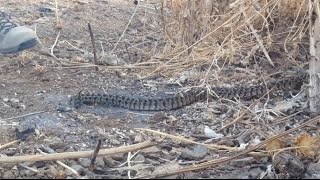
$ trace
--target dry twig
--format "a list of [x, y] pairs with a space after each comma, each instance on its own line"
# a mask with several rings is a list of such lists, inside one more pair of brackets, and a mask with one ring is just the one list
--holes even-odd
[[[86, 158], [92, 157], [92, 155], [94, 151], [81, 151], [77, 152], [70, 152], [58, 153], [42, 155], [30, 155], [18, 156], [4, 157], [0, 157], [0, 163], [10, 163], [25, 162], [46, 161], [60, 160], [65, 159]], [[100, 150], [98, 155], [96, 156], [103, 156], [121, 153], [124, 153], [141, 149], [147, 148], [153, 146], [157, 144], [157, 142], [151, 141], [147, 141], [145, 142], [144, 142], [127, 146]]]
[[[88, 23], [88, 27], [90, 35], [93, 48], [94, 62], [95, 65], [98, 65], [97, 58], [97, 52], [95, 43], [95, 39], [93, 33], [90, 23]], [[99, 69], [98, 66], [95, 67], [96, 71], [100, 70]]]

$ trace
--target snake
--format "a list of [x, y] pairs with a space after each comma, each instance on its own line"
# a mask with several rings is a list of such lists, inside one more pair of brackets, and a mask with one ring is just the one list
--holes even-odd
[[275, 90], [289, 91], [295, 89], [300, 89], [302, 85], [306, 82], [309, 76], [309, 73], [300, 73], [302, 72], [296, 74], [298, 75], [274, 79], [268, 82], [257, 84], [259, 85], [238, 85], [230, 87], [211, 87], [209, 92], [207, 88], [191, 88], [187, 91], [182, 91], [172, 95], [168, 95], [164, 97], [131, 97], [126, 95], [122, 95], [106, 93], [92, 93], [80, 91], [79, 93], [71, 97], [69, 103], [77, 109], [84, 105], [106, 105], [140, 111], [158, 111], [178, 109], [196, 102], [211, 99], [223, 98], [228, 99], [239, 98], [245, 100], [257, 99]]

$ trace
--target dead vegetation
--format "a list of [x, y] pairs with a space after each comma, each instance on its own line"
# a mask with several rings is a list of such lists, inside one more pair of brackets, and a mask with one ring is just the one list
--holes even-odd
[[270, 65], [275, 65], [269, 54], [274, 51], [278, 51], [282, 48], [285, 55], [283, 61], [288, 61], [294, 64], [301, 48], [308, 48], [305, 40], [308, 35], [308, 1], [304, 0], [289, 0], [255, 1], [251, 0], [239, 1], [200, 1], [176, 0], [168, 1], [162, 0], [160, 11], [160, 21], [166, 44], [163, 48], [162, 55], [154, 68], [154, 72], [179, 72], [185, 70], [190, 70], [195, 67], [200, 67], [208, 64], [207, 74], [220, 70], [225, 65], [242, 62], [250, 61], [261, 58], [265, 61], [268, 61]]
[[[126, 68], [142, 70], [143, 77], [145, 78], [155, 74], [167, 76], [179, 75], [184, 71], [188, 71], [205, 67], [204, 81], [207, 79], [209, 74], [218, 75], [222, 68], [234, 63], [248, 65], [250, 61], [255, 61], [259, 60], [268, 62], [269, 65], [274, 66], [274, 61], [270, 54], [282, 53], [281, 59], [285, 64], [303, 66], [297, 59], [301, 59], [301, 52], [308, 50], [308, 30], [309, 12], [308, 1], [304, 0], [283, 0], [261, 1], [248, 0], [242, 1], [220, 1], [198, 0], [194, 1], [184, 0], [161, 0], [160, 2], [153, 5], [143, 1], [139, 3], [132, 15], [117, 42], [110, 53], [116, 53], [118, 48], [122, 48], [121, 51], [127, 51], [130, 60], [130, 53], [127, 48], [137, 48], [138, 44], [133, 44], [125, 49], [123, 45], [119, 47], [119, 43], [127, 46], [123, 38], [126, 34], [128, 28], [139, 11], [145, 11], [144, 8], [154, 8], [158, 19], [154, 19], [150, 22], [145, 18], [144, 23], [152, 23], [147, 26], [155, 26], [159, 29], [154, 32], [150, 31], [144, 32], [141, 37], [137, 37], [137, 39], [148, 39], [148, 34], [156, 34], [160, 31], [163, 36], [151, 45], [150, 52], [145, 52], [148, 58], [142, 61], [132, 62], [125, 66], [101, 67], [105, 69], [121, 69]], [[95, 65], [90, 64], [69, 62], [74, 67], [90, 67]], [[108, 59], [109, 53], [105, 53], [102, 46], [99, 53], [100, 60], [105, 58]], [[58, 10], [56, 10], [56, 25], [61, 24]], [[51, 48], [50, 54], [54, 56], [53, 52], [54, 44]], [[71, 42], [65, 42], [67, 43], [72, 46]], [[92, 51], [87, 53], [92, 55]], [[81, 51], [80, 48], [74, 47]]]

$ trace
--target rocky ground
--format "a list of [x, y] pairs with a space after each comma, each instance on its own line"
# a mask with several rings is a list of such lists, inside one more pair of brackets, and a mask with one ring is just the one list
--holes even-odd
[[[186, 87], [198, 85], [197, 72], [183, 72], [177, 77], [152, 76], [144, 79], [138, 78], [144, 75], [143, 69], [135, 68], [121, 68], [122, 65], [143, 62], [150, 56], [149, 52], [152, 44], [146, 37], [156, 37], [160, 39], [161, 35], [154, 22], [156, 11], [152, 8], [160, 2], [142, 2], [141, 8], [133, 19], [124, 37], [112, 55], [108, 55], [120, 37], [136, 7], [133, 1], [98, 0], [94, 1], [77, 0], [58, 2], [60, 17], [56, 19], [54, 1], [10, 1], [0, 0], [1, 8], [21, 24], [25, 24], [36, 29], [42, 46], [19, 54], [0, 57], [0, 158], [8, 156], [34, 155], [42, 152], [53, 153], [72, 152], [88, 150], [94, 150], [101, 139], [101, 149], [125, 146], [144, 142], [150, 139], [160, 140], [166, 132], [167, 138], [157, 145], [136, 151], [97, 157], [93, 169], [89, 169], [91, 158], [64, 159], [60, 161], [79, 173], [75, 173], [55, 161], [40, 161], [34, 162], [24, 161], [0, 164], [0, 178], [116, 178], [151, 177], [150, 174], [163, 173], [224, 157], [229, 157], [244, 151], [244, 147], [252, 147], [264, 140], [300, 125], [310, 119], [305, 96], [300, 96], [292, 101], [285, 101], [290, 95], [269, 99], [267, 104], [265, 100], [243, 101], [222, 101], [198, 102], [178, 110], [159, 112], [132, 111], [116, 107], [84, 106], [78, 109], [74, 109], [68, 105], [68, 98], [81, 90], [85, 91], [119, 93], [136, 96], [163, 96], [182, 90], [181, 86]], [[312, 156], [303, 156], [292, 149], [282, 152], [281, 156], [271, 157], [264, 146], [251, 152], [212, 167], [180, 173], [171, 173], [170, 178], [320, 178], [320, 168], [319, 153]], [[295, 139], [305, 132], [314, 138], [319, 137], [319, 124], [314, 123], [282, 137], [285, 147], [292, 147]], [[110, 66], [101, 66], [97, 72], [91, 65], [93, 60], [91, 43], [87, 23], [92, 25], [99, 54], [103, 49], [106, 54], [100, 61]], [[228, 67], [222, 71], [225, 77], [221, 83], [226, 84], [243, 80], [251, 83], [247, 73], [236, 67]], [[23, 138], [18, 142], [6, 147], [1, 146], [17, 139]], [[43, 53], [52, 51], [56, 57]], [[280, 106], [279, 101], [290, 107]], [[150, 31], [154, 33], [143, 36]], [[215, 147], [204, 146], [208, 144]], [[150, 130], [156, 131], [150, 134]], [[250, 111], [246, 112], [248, 106]]]

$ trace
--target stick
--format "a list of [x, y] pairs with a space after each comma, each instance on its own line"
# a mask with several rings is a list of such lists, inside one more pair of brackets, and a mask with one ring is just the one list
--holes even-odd
[[128, 50], [127, 43], [124, 43], [128, 56], [129, 60], [129, 62], [131, 62], [131, 58], [130, 54]]
[[139, 2], [136, 6], [132, 15], [130, 18], [130, 19], [122, 33], [120, 37], [116, 43], [114, 47], [111, 52], [112, 54], [116, 48], [117, 47], [119, 42], [120, 42], [129, 26], [130, 25], [133, 18], [137, 11], [139, 6], [140, 6], [140, 4]]
[[[14, 156], [8, 157], [0, 157], [0, 164], [3, 163], [9, 163], [26, 162], [47, 161], [59, 160], [66, 159], [87, 158], [91, 158], [94, 151], [90, 150], [92, 151], [88, 151], [70, 152], [58, 153], [42, 155], [41, 154], [35, 155]], [[105, 149], [100, 150], [98, 156], [103, 156], [117, 154], [122, 153], [126, 153], [131, 151], [135, 151], [141, 149], [147, 148], [155, 145], [159, 143], [152, 141], [147, 141], [145, 142], [144, 142], [127, 146]]]
[[[253, 24], [252, 26], [251, 22], [248, 22], [249, 27], [256, 39], [260, 47], [265, 55], [265, 56], [271, 66], [272, 65], [274, 68], [274, 64], [269, 55], [263, 44], [263, 42], [258, 34], [257, 33], [255, 28], [254, 30]], [[240, 7], [244, 16], [247, 19], [248, 18], [244, 8], [244, 4], [242, 3]]]
[[51, 48], [50, 53], [50, 54], [52, 57], [56, 57], [53, 52], [54, 48], [56, 45], [58, 41], [58, 39], [60, 35], [60, 31], [59, 31], [54, 43]]
[[[93, 34], [93, 33], [90, 23], [88, 23], [88, 26], [90, 35], [93, 48], [94, 62], [95, 65], [98, 65], [97, 59], [97, 55], [95, 41]], [[96, 71], [97, 71], [99, 70], [98, 66], [95, 67]]]
[[92, 159], [91, 158], [89, 169], [90, 171], [94, 171], [94, 164], [97, 156], [101, 148], [101, 144], [102, 142], [103, 141], [99, 140], [95, 150], [94, 151]]
[[19, 118], [33, 115], [43, 113], [47, 111], [37, 111], [39, 112], [35, 112], [23, 115], [19, 116], [12, 117], [3, 119], [0, 119], [0, 121], [5, 121]]
[[8, 147], [16, 143], [20, 142], [20, 140], [14, 140], [14, 141], [4, 144], [5, 145], [0, 145], [0, 150]]

